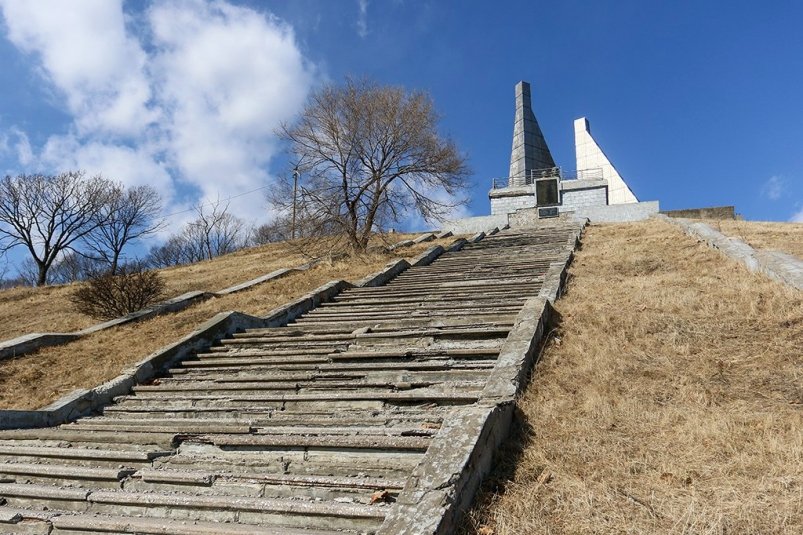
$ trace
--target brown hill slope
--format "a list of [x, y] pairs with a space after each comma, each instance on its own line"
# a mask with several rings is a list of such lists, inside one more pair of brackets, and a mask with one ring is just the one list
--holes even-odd
[[[190, 291], [216, 291], [266, 274], [280, 268], [291, 268], [305, 263], [308, 259], [303, 257], [298, 248], [283, 242], [248, 248], [210, 260], [158, 270], [166, 281], [166, 295], [171, 298]], [[35, 332], [70, 332], [91, 326], [98, 322], [75, 311], [68, 297], [80, 283], [36, 288], [28, 287], [0, 290], [0, 341]], [[395, 242], [417, 236], [417, 234], [393, 234], [376, 237], [377, 244], [386, 241]]]
[[544, 533], [803, 533], [803, 296], [798, 292], [754, 274], [661, 221], [633, 224], [589, 227], [572, 269], [567, 295], [556, 304], [564, 319], [548, 346], [520, 403], [519, 432], [473, 513], [466, 532], [497, 535]]
[[233, 310], [255, 315], [264, 314], [276, 307], [301, 296], [333, 279], [356, 280], [380, 269], [390, 261], [419, 254], [433, 245], [450, 243], [455, 239], [451, 237], [400, 249], [392, 253], [377, 253], [353, 257], [331, 263], [324, 262], [307, 271], [294, 273], [277, 280], [255, 286], [247, 290], [197, 303], [183, 310], [95, 333], [66, 344], [42, 349], [34, 353], [11, 359], [0, 360], [0, 408], [32, 409], [42, 407], [77, 388], [91, 388], [118, 375], [128, 366], [143, 359], [152, 352], [179, 339], [219, 312]]
[[803, 223], [788, 223], [727, 220], [717, 221], [705, 220], [704, 222], [728, 236], [739, 238], [755, 248], [762, 249], [778, 250], [798, 257], [803, 259]]

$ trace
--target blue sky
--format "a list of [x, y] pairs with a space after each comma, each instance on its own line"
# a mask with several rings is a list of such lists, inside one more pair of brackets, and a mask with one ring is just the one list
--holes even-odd
[[[269, 184], [285, 165], [272, 133], [281, 120], [291, 120], [313, 87], [351, 74], [429, 92], [443, 116], [442, 128], [467, 155], [474, 173], [469, 214], [489, 213], [487, 193], [491, 178], [506, 175], [511, 141], [514, 84], [521, 79], [532, 83], [534, 110], [555, 158], [565, 169], [574, 167], [572, 119], [588, 117], [595, 137], [640, 200], [659, 200], [663, 209], [733, 204], [746, 219], [783, 221], [803, 220], [803, 6], [800, 2], [682, 1], [559, 1], [309, 0], [204, 2], [200, 0], [115, 1], [0, 0], [3, 18], [0, 57], [3, 91], [0, 100], [0, 169], [9, 174], [79, 167], [133, 184], [151, 183], [163, 190], [170, 212], [180, 212], [199, 200], [241, 195], [232, 201], [232, 210], [254, 222], [269, 217], [260, 192], [246, 193]], [[175, 227], [187, 216], [173, 217]]]

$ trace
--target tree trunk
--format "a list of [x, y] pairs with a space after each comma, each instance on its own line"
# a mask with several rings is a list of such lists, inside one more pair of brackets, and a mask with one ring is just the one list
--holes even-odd
[[110, 268], [110, 272], [113, 276], [117, 274], [119, 259], [119, 251], [114, 251]]
[[41, 262], [37, 262], [38, 270], [38, 275], [36, 285], [37, 287], [41, 286], [45, 286], [47, 283], [47, 277], [48, 267], [45, 263]]

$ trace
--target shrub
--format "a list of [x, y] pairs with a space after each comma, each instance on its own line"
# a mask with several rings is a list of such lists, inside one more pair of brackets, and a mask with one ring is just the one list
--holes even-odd
[[79, 312], [97, 319], [111, 319], [137, 311], [157, 301], [163, 297], [165, 289], [165, 284], [158, 272], [145, 270], [142, 265], [125, 265], [118, 269], [118, 275], [112, 275], [108, 272], [99, 273], [91, 275], [84, 284], [73, 293], [70, 299]]

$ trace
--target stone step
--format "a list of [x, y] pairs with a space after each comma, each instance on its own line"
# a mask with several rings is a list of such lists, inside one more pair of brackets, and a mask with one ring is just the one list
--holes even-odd
[[58, 485], [67, 483], [90, 484], [95, 487], [120, 488], [123, 479], [135, 473], [136, 469], [124, 468], [94, 468], [52, 464], [34, 464], [7, 462], [0, 464], [0, 478], [5, 476], [18, 482], [49, 483]]
[[406, 451], [416, 451], [425, 452], [431, 443], [431, 436], [388, 436], [366, 435], [326, 435], [322, 436], [266, 435], [213, 435], [189, 438], [189, 442], [199, 442], [205, 444], [211, 444], [229, 449], [235, 448], [256, 449], [261, 451], [269, 449], [292, 448], [340, 449], [359, 450]]
[[[318, 412], [306, 412], [278, 411], [265, 413], [254, 410], [245, 410], [240, 413], [224, 413], [232, 420], [249, 420], [255, 428], [274, 426], [315, 426], [323, 428], [329, 427], [372, 426], [407, 426], [415, 428], [439, 428], [443, 417], [450, 409], [431, 406], [411, 406], [382, 411], [342, 411], [326, 410]], [[185, 416], [171, 415], [171, 418], [166, 418], [150, 413], [136, 413], [136, 419], [125, 415], [126, 411], [112, 411], [110, 406], [109, 414], [118, 416], [104, 416], [103, 419], [112, 422], [143, 422], [143, 425], [157, 425], [176, 420], [179, 426], [185, 421], [202, 423], [207, 420], [202, 416], [208, 412], [202, 409], [187, 411]], [[210, 420], [226, 421], [226, 418], [209, 417]]]
[[[220, 384], [200, 381], [133, 387], [134, 394], [141, 397], [156, 393], [206, 394], [224, 396], [231, 396], [243, 393], [265, 394], [269, 393], [276, 394], [287, 392], [293, 392], [299, 394], [310, 393], [359, 391], [363, 390], [396, 392], [427, 388], [437, 388], [441, 387], [459, 390], [480, 390], [484, 385], [484, 380], [478, 378], [473, 380], [417, 381], [379, 381], [363, 380], [341, 381], [310, 381], [296, 382], [292, 381], [280, 382], [247, 382]], [[248, 432], [248, 430], [240, 430], [236, 432]]]
[[224, 346], [247, 344], [265, 344], [286, 342], [291, 343], [324, 342], [351, 342], [356, 340], [386, 338], [398, 339], [403, 338], [438, 337], [453, 337], [457, 338], [468, 337], [495, 338], [507, 336], [510, 327], [500, 327], [488, 326], [486, 327], [464, 327], [459, 328], [453, 327], [418, 329], [403, 330], [382, 332], [368, 332], [355, 335], [323, 335], [307, 334], [296, 336], [288, 336], [274, 335], [266, 336], [262, 333], [236, 333], [233, 338], [228, 338], [221, 341]]
[[[320, 501], [225, 496], [202, 496], [173, 493], [169, 494], [128, 492], [115, 490], [99, 490], [75, 489], [42, 485], [16, 484], [0, 484], [0, 494], [11, 507], [22, 507], [28, 509], [54, 508], [59, 510], [106, 514], [124, 514], [130, 516], [148, 514], [152, 516], [188, 520], [234, 522], [272, 525], [278, 527], [351, 530], [376, 529], [384, 518], [387, 508], [383, 504], [369, 505]], [[62, 515], [51, 520], [57, 526]]]
[[57, 515], [52, 522], [54, 528], [53, 535], [104, 534], [169, 535], [329, 535], [342, 534], [342, 531], [316, 530], [282, 527], [267, 527], [250, 524], [223, 522], [205, 522], [174, 520], [159, 518], [142, 518], [126, 516], [116, 516], [93, 514]]
[[0, 431], [0, 444], [10, 441], [60, 441], [76, 443], [88, 443], [108, 445], [113, 444], [128, 446], [134, 445], [153, 446], [163, 449], [168, 449], [172, 447], [173, 440], [176, 433], [171, 431], [139, 433], [128, 433], [124, 435], [115, 432], [93, 431], [87, 431], [70, 427], [62, 427], [60, 428], [47, 428], [4, 431]]
[[290, 382], [316, 382], [330, 384], [349, 380], [354, 381], [380, 381], [397, 383], [434, 382], [441, 382], [455, 380], [483, 380], [486, 375], [481, 368], [475, 366], [467, 368], [432, 370], [394, 370], [372, 369], [349, 373], [320, 371], [278, 373], [266, 368], [255, 370], [248, 367], [231, 372], [223, 371], [216, 371], [211, 374], [207, 371], [197, 370], [192, 374], [183, 373], [160, 379], [158, 384], [166, 386], [200, 382], [216, 385], [236, 385], [242, 383], [257, 383], [268, 384]]
[[39, 462], [54, 462], [79, 464], [86, 463], [95, 466], [132, 466], [149, 465], [155, 459], [173, 454], [172, 450], [139, 451], [102, 449], [92, 449], [72, 447], [42, 446], [11, 446], [0, 443], [0, 461], [26, 462], [22, 459], [33, 459]]
[[206, 444], [198, 444], [188, 443], [183, 445], [176, 455], [154, 466], [176, 470], [203, 471], [234, 471], [247, 469], [251, 473], [270, 473], [278, 475], [330, 476], [351, 477], [355, 476], [388, 479], [406, 478], [425, 455], [421, 451], [402, 450], [389, 451], [377, 450], [354, 450], [346, 448], [300, 448], [266, 449], [253, 446], [249, 448], [222, 448]]
[[456, 369], [470, 370], [475, 369], [488, 371], [494, 367], [496, 358], [474, 358], [466, 360], [436, 355], [428, 358], [421, 356], [402, 361], [390, 361], [386, 359], [372, 360], [364, 360], [353, 362], [298, 363], [294, 362], [284, 363], [255, 363], [246, 359], [231, 359], [238, 363], [233, 365], [226, 362], [218, 362], [202, 366], [196, 366], [170, 369], [168, 373], [172, 376], [185, 375], [195, 377], [213, 377], [220, 373], [240, 373], [244, 370], [248, 373], [283, 371], [289, 372], [298, 371], [362, 372], [396, 370], [429, 370], [434, 371]]

